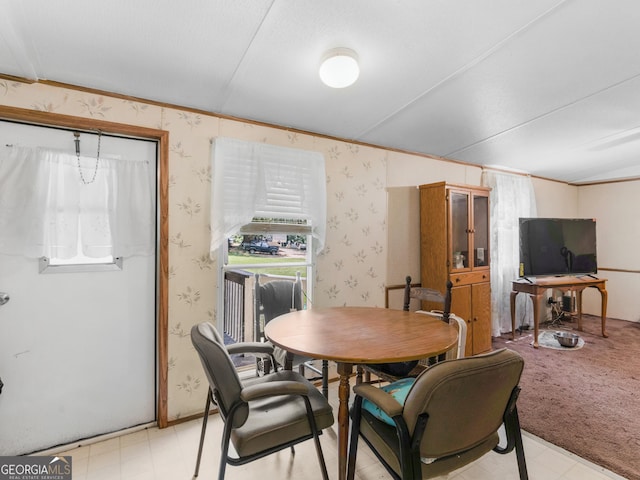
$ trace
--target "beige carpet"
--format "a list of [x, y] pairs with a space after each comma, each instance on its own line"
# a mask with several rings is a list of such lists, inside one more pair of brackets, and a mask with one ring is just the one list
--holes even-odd
[[585, 345], [579, 350], [542, 348], [532, 348], [533, 331], [526, 331], [512, 342], [509, 335], [494, 339], [494, 348], [506, 347], [518, 351], [526, 360], [521, 384], [522, 390], [518, 403], [520, 418], [523, 429], [631, 480], [640, 480], [640, 323], [611, 319], [607, 321], [608, 339], [600, 336], [600, 318], [586, 315], [583, 318], [585, 332], [576, 332], [576, 323], [565, 323], [565, 328], [581, 335]]

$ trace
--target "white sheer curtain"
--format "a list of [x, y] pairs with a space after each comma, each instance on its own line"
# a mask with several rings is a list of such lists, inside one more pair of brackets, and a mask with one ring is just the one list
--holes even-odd
[[213, 176], [211, 202], [211, 236], [210, 253], [213, 257], [215, 252], [227, 238], [235, 233], [255, 217], [305, 219], [311, 224], [315, 251], [320, 252], [324, 245], [326, 230], [326, 180], [324, 156], [320, 153], [228, 138], [217, 138], [212, 149]]
[[155, 168], [146, 161], [127, 159], [105, 160], [105, 168], [110, 174], [108, 181], [109, 193], [108, 211], [114, 257], [146, 256], [155, 253], [156, 224], [155, 197]]
[[[0, 154], [0, 253], [37, 258], [43, 256], [65, 259], [74, 257], [78, 251], [78, 240], [82, 239], [80, 249], [86, 257], [101, 258], [109, 255], [127, 257], [134, 255], [148, 255], [154, 252], [155, 231], [152, 170], [146, 162], [108, 158], [100, 158], [94, 183], [84, 184], [80, 177], [77, 157], [69, 153], [40, 148], [20, 147], [6, 147]], [[92, 178], [96, 159], [81, 157], [80, 162], [86, 180]]]
[[[519, 252], [519, 217], [533, 217], [537, 215], [536, 210], [535, 193], [529, 176], [519, 175], [489, 170], [484, 170], [482, 176], [482, 184], [492, 188], [490, 195], [491, 247], [492, 331], [492, 336], [498, 336], [502, 333], [511, 331], [510, 295], [512, 281], [518, 278]], [[516, 328], [524, 324], [533, 325], [532, 318], [532, 304], [525, 295], [517, 295], [517, 310], [524, 316], [516, 321]]]
[[49, 165], [39, 162], [36, 157], [34, 149], [23, 147], [3, 147], [0, 151], [0, 253], [12, 255], [22, 255], [35, 258], [44, 255], [46, 226], [43, 213], [47, 203], [49, 179]]

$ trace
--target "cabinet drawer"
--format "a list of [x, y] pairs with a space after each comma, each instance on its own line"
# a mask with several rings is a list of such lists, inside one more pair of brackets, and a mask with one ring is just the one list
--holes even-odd
[[456, 286], [473, 284], [477, 283], [488, 282], [490, 281], [490, 273], [489, 269], [484, 271], [480, 271], [464, 273], [458, 273], [449, 275], [454, 287]]

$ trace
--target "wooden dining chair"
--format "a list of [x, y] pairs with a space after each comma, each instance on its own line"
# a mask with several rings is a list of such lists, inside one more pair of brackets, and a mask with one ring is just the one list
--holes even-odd
[[[448, 280], [444, 293], [436, 290], [412, 285], [412, 277], [408, 275], [405, 279], [403, 306], [403, 311], [410, 311], [412, 300], [419, 300], [423, 304], [441, 307], [441, 309], [432, 309], [428, 311], [420, 311], [420, 313], [429, 313], [439, 316], [444, 322], [449, 323], [452, 319], [458, 328], [459, 336], [464, 335], [466, 339], [466, 323], [458, 317], [451, 318], [450, 308], [452, 283]], [[379, 379], [384, 382], [394, 382], [401, 378], [408, 377], [416, 377], [430, 364], [435, 363], [438, 359], [433, 358], [422, 361], [417, 360], [405, 362], [400, 362], [377, 364], [365, 364], [359, 367], [364, 375], [365, 382], [371, 381], [371, 373]], [[442, 355], [438, 360], [443, 360], [446, 355]], [[456, 349], [456, 356], [460, 348]]]

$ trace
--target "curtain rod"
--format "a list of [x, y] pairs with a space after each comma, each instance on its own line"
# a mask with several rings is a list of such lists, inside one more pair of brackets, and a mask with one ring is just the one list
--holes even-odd
[[510, 170], [507, 168], [494, 167], [482, 166], [481, 169], [483, 171], [495, 171], [503, 173], [507, 173], [515, 175], [526, 176], [530, 178], [531, 174], [527, 172]]

